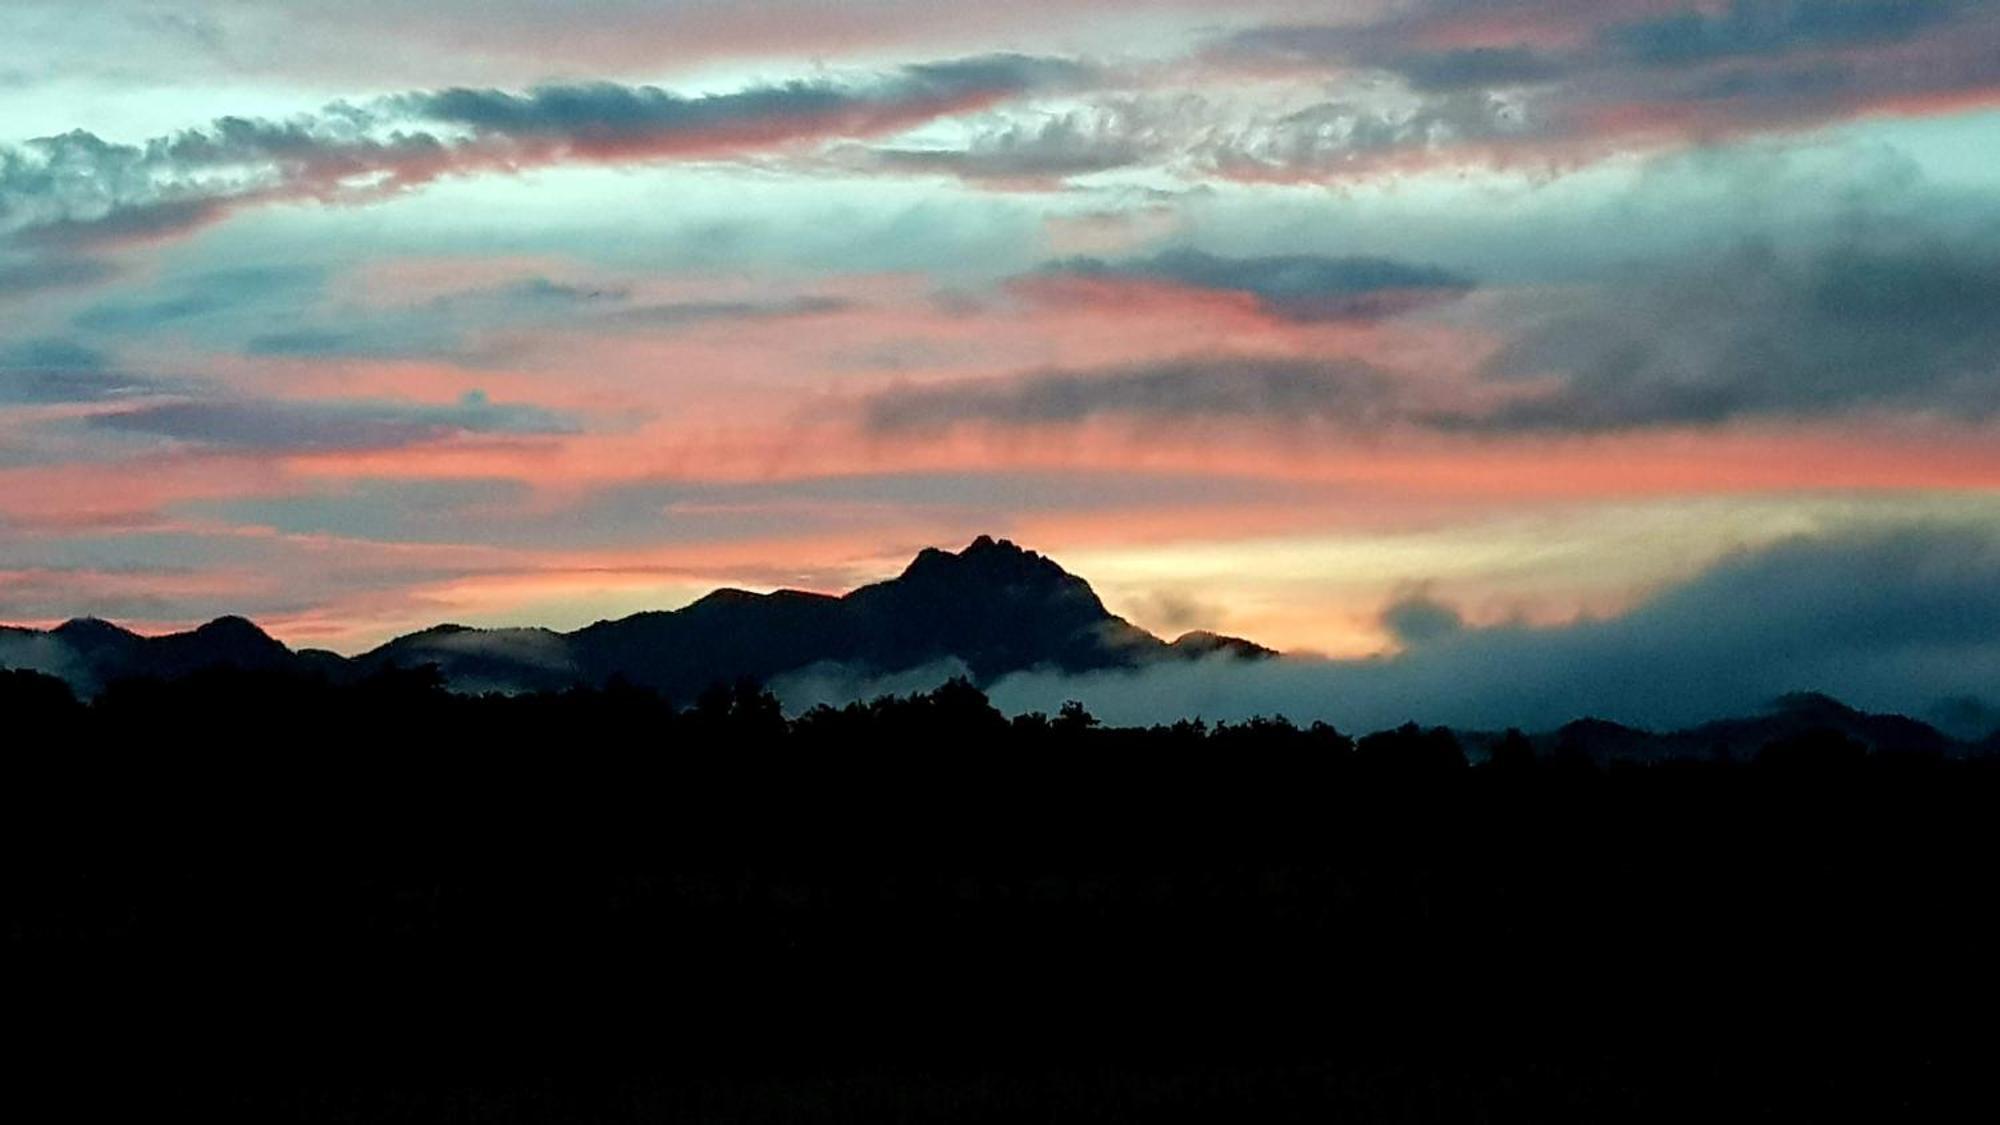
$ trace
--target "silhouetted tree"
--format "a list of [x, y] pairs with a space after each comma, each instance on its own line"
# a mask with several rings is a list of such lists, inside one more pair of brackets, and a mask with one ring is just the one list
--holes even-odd
[[1363, 737], [1356, 746], [1356, 761], [1369, 770], [1387, 775], [1424, 776], [1464, 769], [1467, 762], [1456, 736], [1448, 728], [1438, 727], [1425, 729], [1412, 722], [1392, 730], [1377, 732]]
[[1532, 745], [1524, 734], [1517, 728], [1508, 728], [1491, 749], [1486, 765], [1494, 771], [1509, 774], [1517, 774], [1532, 769], [1535, 764], [1535, 753]]
[[1821, 728], [1774, 740], [1761, 748], [1757, 757], [1758, 764], [1766, 768], [1822, 774], [1851, 773], [1866, 760], [1868, 751], [1866, 746], [1840, 731]]
[[82, 708], [68, 684], [59, 678], [36, 671], [21, 669], [0, 669], [0, 723], [18, 731], [40, 729], [42, 724], [61, 724], [73, 722], [80, 717]]
[[1074, 734], [1090, 730], [1099, 726], [1101, 722], [1088, 711], [1082, 702], [1075, 700], [1068, 700], [1062, 704], [1055, 719], [1050, 724], [1052, 729], [1061, 733]]

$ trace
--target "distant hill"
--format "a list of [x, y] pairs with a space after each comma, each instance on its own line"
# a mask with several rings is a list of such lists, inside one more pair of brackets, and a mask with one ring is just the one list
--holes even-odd
[[300, 656], [244, 618], [226, 615], [188, 632], [148, 637], [96, 618], [77, 618], [47, 631], [0, 627], [0, 666], [36, 667], [56, 673], [87, 692], [120, 679], [139, 677], [174, 679], [210, 667], [231, 667], [246, 670], [285, 670], [299, 668]]
[[550, 690], [622, 680], [686, 702], [715, 681], [758, 680], [828, 663], [867, 673], [892, 673], [956, 659], [983, 685], [1009, 673], [1039, 668], [1078, 672], [1204, 657], [1265, 658], [1277, 653], [1247, 640], [1195, 631], [1170, 643], [1109, 612], [1087, 583], [1045, 556], [983, 535], [960, 552], [926, 548], [897, 577], [837, 596], [789, 590], [763, 594], [722, 588], [678, 610], [644, 612], [565, 633], [536, 628], [480, 629], [444, 624], [411, 633], [351, 659], [313, 649], [295, 654], [245, 619], [227, 616], [187, 633], [148, 638], [97, 619], [78, 619], [48, 631], [0, 629], [0, 662], [41, 667], [65, 676], [87, 692], [117, 679], [141, 676], [173, 679], [207, 666], [295, 670], [338, 678], [364, 676], [388, 667], [437, 666], [452, 686], [463, 691]]
[[1818, 735], [1834, 734], [1852, 741], [1857, 747], [1888, 753], [1948, 753], [1958, 744], [1927, 723], [1903, 716], [1862, 712], [1819, 693], [1796, 693], [1779, 698], [1764, 713], [1749, 717], [1720, 719], [1677, 731], [1650, 732], [1595, 718], [1578, 719], [1541, 738], [1546, 751], [1583, 756], [1597, 762], [1677, 759], [1752, 758], [1767, 746]]

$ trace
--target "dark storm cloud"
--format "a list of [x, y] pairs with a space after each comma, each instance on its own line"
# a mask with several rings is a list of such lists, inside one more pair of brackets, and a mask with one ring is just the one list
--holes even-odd
[[109, 355], [66, 339], [53, 338], [0, 347], [0, 404], [36, 405], [101, 402], [157, 392], [165, 388], [161, 381], [117, 369]]
[[2000, 695], [2000, 544], [1990, 529], [1918, 525], [1798, 539], [1732, 558], [1621, 615], [1551, 627], [1507, 626], [1433, 630], [1399, 655], [1372, 660], [1286, 660], [1162, 666], [1136, 673], [1070, 677], [1029, 674], [1004, 679], [991, 694], [1007, 710], [1052, 710], [1066, 698], [1080, 699], [1108, 722], [1153, 722], [1200, 714], [1212, 720], [1282, 713], [1301, 721], [1324, 719], [1350, 730], [1380, 729], [1411, 719], [1490, 729], [1513, 725], [1546, 729], [1586, 714], [1660, 728], [1755, 711], [1786, 692], [1823, 691], [1862, 707], [1927, 715], [1944, 702], [1962, 712], [1990, 707]]
[[419, 444], [465, 434], [542, 434], [574, 432], [574, 425], [561, 416], [533, 406], [491, 403], [479, 392], [470, 392], [456, 404], [447, 406], [405, 403], [256, 400], [185, 401], [93, 416], [89, 422], [96, 427], [219, 447], [301, 451], [390, 448]]
[[1472, 287], [1470, 280], [1436, 267], [1367, 256], [1284, 255], [1236, 258], [1218, 256], [1193, 249], [1176, 249], [1149, 257], [1114, 261], [1083, 257], [1053, 262], [1042, 268], [1041, 276], [1064, 276], [1095, 280], [1155, 282], [1202, 290], [1249, 294], [1267, 314], [1287, 320], [1310, 322], [1377, 319], [1462, 295]]
[[1482, 423], [1493, 428], [1596, 430], [1650, 425], [1715, 423], [1746, 416], [1810, 416], [1873, 408], [1987, 417], [2000, 406], [2000, 251], [1945, 243], [1858, 241], [1805, 255], [1754, 247], [1741, 249], [1700, 269], [1650, 277], [1563, 299], [1567, 309], [1523, 333], [1491, 360], [1487, 374], [1499, 380], [1554, 376], [1560, 387], [1548, 396], [1523, 399]]
[[1006, 426], [1078, 423], [1101, 415], [1160, 422], [1229, 418], [1336, 422], [1361, 427], [1384, 423], [1398, 415], [1396, 381], [1390, 374], [1362, 364], [1232, 356], [1174, 360], [1093, 371], [1055, 370], [1011, 378], [886, 391], [866, 403], [865, 424], [876, 432], [925, 431], [966, 423]]

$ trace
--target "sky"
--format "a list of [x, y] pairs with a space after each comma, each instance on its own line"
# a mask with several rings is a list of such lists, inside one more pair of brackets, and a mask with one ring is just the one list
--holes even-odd
[[[580, 625], [732, 586], [837, 591], [892, 575], [920, 548], [1004, 534], [1090, 579], [1111, 609], [1163, 635], [1203, 627], [1341, 659], [1415, 654], [1411, 620], [1449, 621], [1454, 638], [1616, 636], [1693, 604], [1714, 621], [1797, 622], [1792, 588], [1729, 578], [1808, 555], [1838, 601], [2000, 627], [1991, 599], [1910, 598], [1907, 557], [2000, 578], [2000, 4], [1971, 0], [1417, 0], [939, 4], [912, 0], [591, 2], [6, 0], [0, 68], [0, 620], [45, 625], [86, 613], [157, 631], [240, 612], [290, 643], [353, 652], [428, 623]], [[1870, 661], [1909, 654], [2000, 681], [2000, 644], [1856, 625]]]

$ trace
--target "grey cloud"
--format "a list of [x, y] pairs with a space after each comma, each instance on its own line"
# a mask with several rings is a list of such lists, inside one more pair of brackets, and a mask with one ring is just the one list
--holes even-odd
[[1398, 57], [1388, 64], [1415, 89], [1427, 91], [1453, 91], [1471, 88], [1490, 88], [1547, 83], [1565, 77], [1572, 66], [1560, 57], [1527, 47], [1476, 47], [1442, 52], [1415, 52]]
[[49, 290], [89, 286], [108, 280], [118, 274], [117, 266], [103, 260], [85, 256], [59, 255], [29, 258], [0, 264], [0, 299], [30, 295]]
[[1037, 92], [1055, 92], [1085, 83], [1093, 68], [1068, 60], [1004, 54], [908, 66], [862, 83], [815, 80], [756, 87], [732, 93], [686, 96], [653, 87], [601, 83], [536, 87], [524, 94], [462, 88], [400, 95], [385, 101], [397, 113], [474, 131], [466, 147], [474, 149], [497, 139], [511, 147], [500, 156], [508, 163], [539, 163], [565, 158], [609, 160], [780, 149], [799, 142], [875, 136]]
[[573, 432], [575, 425], [560, 415], [529, 405], [492, 403], [480, 392], [471, 392], [450, 406], [394, 403], [222, 400], [175, 402], [92, 416], [92, 426], [207, 445], [248, 449], [303, 450], [391, 448], [438, 440], [460, 434], [539, 434]]
[[674, 328], [713, 323], [768, 321], [838, 314], [854, 307], [847, 299], [812, 295], [758, 299], [632, 303], [630, 291], [616, 286], [596, 287], [532, 278], [520, 282], [441, 296], [414, 306], [390, 309], [344, 310], [281, 331], [258, 333], [244, 343], [248, 354], [307, 358], [338, 356], [447, 358], [477, 364], [487, 355], [477, 342], [481, 334], [545, 322], [577, 327], [598, 323]]
[[95, 251], [177, 238], [222, 220], [236, 200], [229, 197], [171, 199], [147, 202], [119, 202], [98, 213], [87, 217], [64, 216], [25, 230], [15, 237], [21, 245], [71, 252]]
[[[1391, 74], [1423, 101], [1416, 113], [1379, 114], [1340, 103], [1219, 146], [1221, 174], [1333, 177], [1378, 163], [1383, 152], [1436, 152], [1481, 161], [1531, 159], [1554, 167], [1617, 149], [1630, 138], [1657, 145], [1663, 133], [1679, 133], [1692, 141], [1738, 132], [1804, 127], [1864, 111], [1868, 106], [1987, 92], [2000, 77], [2000, 58], [1988, 46], [2000, 31], [2000, 9], [1982, 0], [1907, 3], [1900, 0], [1748, 0], [1661, 16], [1656, 5], [1529, 0], [1477, 5], [1440, 0], [1397, 6], [1385, 19], [1342, 25], [1267, 26], [1231, 32], [1212, 43], [1207, 57], [1226, 66], [1279, 67], [1307, 72]], [[1434, 43], [1470, 39], [1476, 46], [1439, 50]], [[1546, 46], [1551, 37], [1573, 41], [1562, 47]]]
[[1399, 599], [1384, 609], [1381, 616], [1382, 624], [1399, 643], [1411, 646], [1424, 644], [1455, 636], [1464, 630], [1465, 624], [1461, 615], [1455, 608], [1426, 595], [1418, 594]]
[[768, 686], [788, 714], [799, 714], [820, 705], [839, 706], [851, 701], [871, 699], [884, 695], [907, 695], [926, 692], [953, 678], [970, 678], [971, 670], [962, 660], [952, 657], [919, 667], [887, 674], [864, 672], [839, 663], [824, 662], [775, 677]]
[[[1419, 394], [1426, 382], [1358, 364], [1218, 355], [1099, 370], [1070, 370], [884, 391], [866, 403], [866, 422], [877, 431], [937, 429], [965, 422], [1004, 426], [1078, 422], [1103, 415], [1155, 421], [1256, 416], [1271, 423], [1334, 422], [1357, 430], [1396, 425], [1452, 433], [1598, 432], [1664, 426], [1710, 426], [1748, 418], [1819, 418], [1877, 411], [1985, 420], [2000, 409], [2000, 250], [1971, 239], [1951, 244], [1865, 232], [1830, 247], [1785, 250], [1754, 244], [1669, 270], [1635, 273], [1584, 288], [1509, 296], [1508, 323], [1523, 326], [1481, 366], [1479, 380], [1449, 400]], [[1320, 311], [1341, 307], [1340, 285], [1362, 290], [1423, 268], [1337, 259], [1214, 259], [1144, 258], [1134, 263], [1057, 265], [1079, 275], [1191, 278]], [[1304, 298], [1318, 287], [1337, 290], [1322, 298]]]
[[565, 305], [584, 304], [600, 301], [622, 299], [629, 293], [622, 287], [587, 286], [555, 281], [544, 277], [535, 277], [503, 287], [502, 293], [529, 302]]
[[[86, 661], [61, 639], [46, 633], [21, 630], [0, 626], [0, 669], [23, 669], [36, 671], [62, 679], [74, 685], [87, 688], [95, 686]], [[9, 617], [29, 616], [11, 612], [9, 602], [0, 601], [0, 612], [7, 612]]]
[[1806, 254], [1786, 254], [1764, 247], [1746, 247], [1695, 271], [1640, 278], [1587, 295], [1564, 295], [1565, 310], [1519, 336], [1491, 360], [1487, 374], [1500, 380], [1552, 375], [1561, 381], [1556, 393], [1519, 400], [1489, 421], [1494, 428], [1606, 429], [1654, 424], [1713, 423], [1744, 416], [1822, 414], [1875, 407], [1985, 417], [2000, 407], [2000, 287], [2000, 254], [1974, 246], [1856, 240], [1842, 246]]
[[974, 183], [991, 183], [1009, 186], [1058, 185], [1072, 177], [1134, 166], [1164, 155], [1170, 149], [1164, 138], [1140, 121], [1135, 106], [1105, 106], [1047, 117], [1038, 121], [1012, 121], [980, 132], [963, 148], [873, 148], [859, 154], [868, 165], [887, 172], [949, 175]]
[[258, 266], [204, 272], [163, 286], [166, 295], [141, 300], [125, 299], [99, 302], [76, 315], [73, 322], [79, 328], [95, 332], [143, 332], [161, 327], [234, 314], [268, 315], [268, 306], [275, 301], [288, 301], [319, 292], [324, 282], [324, 270], [294, 266]]
[[1190, 421], [1227, 417], [1337, 422], [1357, 427], [1373, 426], [1399, 415], [1396, 379], [1386, 372], [1362, 364], [1248, 357], [1216, 356], [1145, 364], [1100, 371], [1056, 370], [1014, 378], [892, 390], [872, 397], [865, 406], [866, 425], [879, 432], [937, 429], [968, 422], [1012, 426], [1073, 423], [1107, 415], [1158, 421]]
[[1138, 598], [1128, 616], [1138, 623], [1171, 636], [1193, 630], [1218, 631], [1228, 616], [1225, 607], [1208, 603], [1182, 592], [1163, 589]]
[[388, 96], [364, 105], [336, 102], [318, 112], [282, 121], [233, 117], [136, 145], [113, 143], [81, 130], [0, 148], [0, 228], [18, 243], [80, 251], [183, 235], [249, 204], [286, 199], [356, 200], [407, 189], [447, 175], [509, 171], [572, 160], [639, 160], [775, 149], [802, 142], [873, 136], [1038, 91], [1063, 89], [1086, 81], [1093, 70], [1080, 62], [1018, 55], [995, 55], [910, 66], [859, 81], [814, 80], [688, 97], [653, 87], [606, 83], [542, 86], [524, 93], [459, 88]]
[[1472, 287], [1470, 280], [1436, 267], [1365, 256], [1282, 255], [1240, 258], [1221, 257], [1194, 249], [1176, 249], [1149, 257], [1116, 261], [1078, 257], [1045, 265], [1042, 274], [1098, 279], [1164, 282], [1191, 288], [1252, 295], [1266, 312], [1284, 319], [1305, 322], [1375, 319], [1459, 296]]
[[443, 357], [456, 351], [458, 336], [441, 325], [425, 325], [406, 318], [394, 318], [394, 322], [353, 329], [325, 329], [309, 328], [254, 335], [244, 342], [244, 354], [265, 357], [302, 358], [350, 357], [380, 358]]
[[555, 140], [585, 151], [613, 152], [680, 136], [695, 138], [752, 129], [768, 134], [822, 135], [829, 131], [864, 134], [1039, 89], [1053, 89], [1080, 83], [1091, 71], [1080, 63], [1019, 55], [995, 55], [906, 67], [867, 86], [840, 85], [829, 81], [800, 81], [731, 93], [689, 97], [652, 87], [603, 83], [540, 86], [524, 94], [460, 88], [395, 96], [387, 104], [412, 116], [524, 140]]
[[109, 355], [65, 339], [51, 338], [0, 347], [0, 403], [17, 404], [91, 403], [115, 400], [164, 390], [167, 385], [157, 379], [117, 369]]
[[[1244, 29], [1224, 36], [1212, 49], [1219, 57], [1305, 66], [1335, 63], [1401, 72], [1415, 84], [1446, 88], [1475, 84], [1495, 86], [1555, 79], [1574, 69], [1622, 61], [1662, 67], [1689, 67], [1725, 60], [1900, 43], [1959, 19], [1981, 7], [1983, 0], [1743, 0], [1659, 15], [1659, 5], [1617, 2], [1581, 3], [1517, 0], [1471, 5], [1451, 0], [1403, 5], [1385, 21], [1348, 25], [1274, 25]], [[1504, 11], [1524, 33], [1556, 23], [1590, 33], [1584, 47], [1554, 52], [1521, 44], [1479, 46], [1438, 51], [1419, 49], [1421, 44], [1441, 38], [1467, 17], [1489, 20]], [[1484, 37], [1495, 34], [1488, 22]]]
[[1601, 41], [1622, 57], [1650, 65], [1683, 66], [1746, 56], [1770, 56], [1817, 49], [1857, 47], [1901, 42], [1951, 20], [1965, 10], [1979, 6], [1977, 0], [1781, 0], [1735, 0], [1720, 11], [1692, 11], [1609, 26], [1600, 34]]
[[818, 296], [802, 296], [775, 300], [710, 301], [671, 302], [632, 306], [612, 314], [615, 320], [661, 326], [679, 326], [718, 321], [754, 321], [835, 314], [852, 309], [852, 303], [843, 299]]

